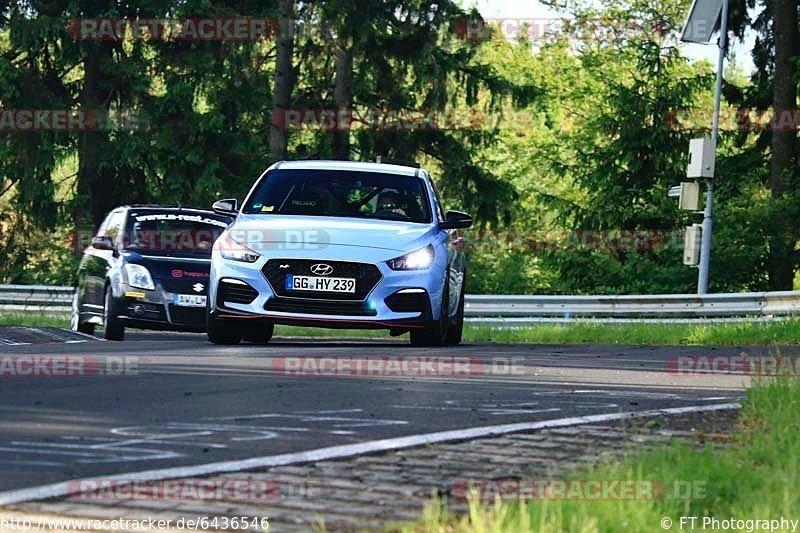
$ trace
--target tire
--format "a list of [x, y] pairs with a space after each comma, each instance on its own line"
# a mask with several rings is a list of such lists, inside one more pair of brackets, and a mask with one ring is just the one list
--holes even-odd
[[272, 338], [274, 331], [274, 324], [270, 322], [258, 321], [256, 323], [246, 328], [242, 335], [243, 339], [247, 342], [255, 344], [267, 344]]
[[104, 336], [105, 340], [120, 341], [124, 340], [124, 327], [121, 320], [117, 316], [117, 303], [113, 296], [111, 287], [107, 286], [105, 291], [104, 306], [104, 317], [103, 322]]
[[235, 345], [240, 343], [242, 339], [242, 333], [238, 325], [229, 321], [227, 322], [216, 319], [208, 310], [206, 319], [207, 325], [207, 337], [211, 343], [221, 345]]
[[457, 313], [453, 320], [448, 326], [445, 344], [453, 346], [461, 343], [463, 335], [465, 299], [465, 285], [466, 280], [464, 277], [459, 295], [459, 303]]
[[79, 298], [77, 286], [73, 296], [71, 315], [71, 330], [90, 335], [94, 335], [95, 325], [90, 323], [84, 323], [80, 321]]
[[447, 315], [447, 310], [449, 306], [449, 280], [445, 282], [443, 290], [443, 300], [440, 306], [440, 317], [425, 328], [412, 329], [410, 333], [410, 341], [412, 346], [439, 347], [445, 345], [445, 343], [449, 327], [449, 319]]

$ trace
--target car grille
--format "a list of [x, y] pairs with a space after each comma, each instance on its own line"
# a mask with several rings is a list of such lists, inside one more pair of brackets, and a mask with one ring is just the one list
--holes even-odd
[[[319, 300], [363, 301], [382, 278], [380, 271], [375, 265], [355, 262], [285, 259], [271, 259], [264, 266], [262, 272], [277, 295], [286, 297]], [[321, 263], [329, 265], [334, 269], [329, 277], [344, 278], [354, 278], [356, 282], [356, 293], [331, 293], [311, 291], [287, 291], [285, 287], [286, 275], [295, 275], [314, 276], [310, 269], [314, 265]]]
[[249, 304], [258, 296], [258, 292], [248, 284], [229, 283], [224, 280], [220, 282], [218, 290], [218, 303], [227, 302], [243, 304]]
[[[162, 287], [169, 293], [182, 294], [198, 294], [203, 295], [207, 294], [207, 290], [209, 282], [208, 277], [204, 278], [200, 278], [190, 279], [186, 278], [180, 279], [162, 279], [161, 282]], [[199, 285], [203, 285], [200, 291], [195, 290], [195, 287], [199, 287]]]
[[196, 327], [201, 327], [205, 325], [205, 308], [187, 308], [169, 304], [169, 311], [171, 322], [175, 324], [179, 324], [190, 325]]
[[376, 310], [370, 308], [363, 302], [352, 302], [296, 299], [273, 297], [268, 300], [264, 307], [268, 311], [309, 314], [345, 316], [374, 316], [377, 314]]

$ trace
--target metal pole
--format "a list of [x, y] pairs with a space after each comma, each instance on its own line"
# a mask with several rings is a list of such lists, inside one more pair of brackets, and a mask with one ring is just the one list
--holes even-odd
[[[702, 231], [701, 251], [698, 278], [698, 294], [702, 295], [708, 293], [708, 288], [713, 225], [713, 178], [706, 180], [707, 188], [707, 194]], [[715, 163], [716, 161], [716, 150], [719, 133], [719, 120], [725, 51], [727, 44], [727, 25], [729, 0], [723, 0], [720, 29], [718, 63], [716, 75], [716, 86], [714, 102], [714, 110], [712, 132], [712, 138], [715, 151]]]

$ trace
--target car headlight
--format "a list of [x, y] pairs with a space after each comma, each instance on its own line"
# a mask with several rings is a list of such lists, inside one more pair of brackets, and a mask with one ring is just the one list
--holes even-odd
[[238, 261], [249, 263], [255, 263], [260, 257], [258, 253], [236, 241], [227, 234], [217, 239], [214, 245], [214, 249], [220, 252], [223, 258]]
[[429, 268], [433, 262], [435, 255], [433, 245], [428, 246], [400, 257], [388, 261], [389, 267], [394, 270], [420, 270]]
[[138, 264], [125, 264], [125, 270], [129, 286], [149, 290], [154, 290], [155, 288], [151, 275], [147, 268]]

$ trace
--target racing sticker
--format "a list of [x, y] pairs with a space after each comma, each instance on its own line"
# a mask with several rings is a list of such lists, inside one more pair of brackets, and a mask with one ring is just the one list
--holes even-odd
[[197, 215], [166, 213], [161, 213], [159, 214], [133, 215], [136, 222], [157, 221], [185, 221], [218, 226], [218, 227], [227, 228], [228, 224], [226, 222]]

